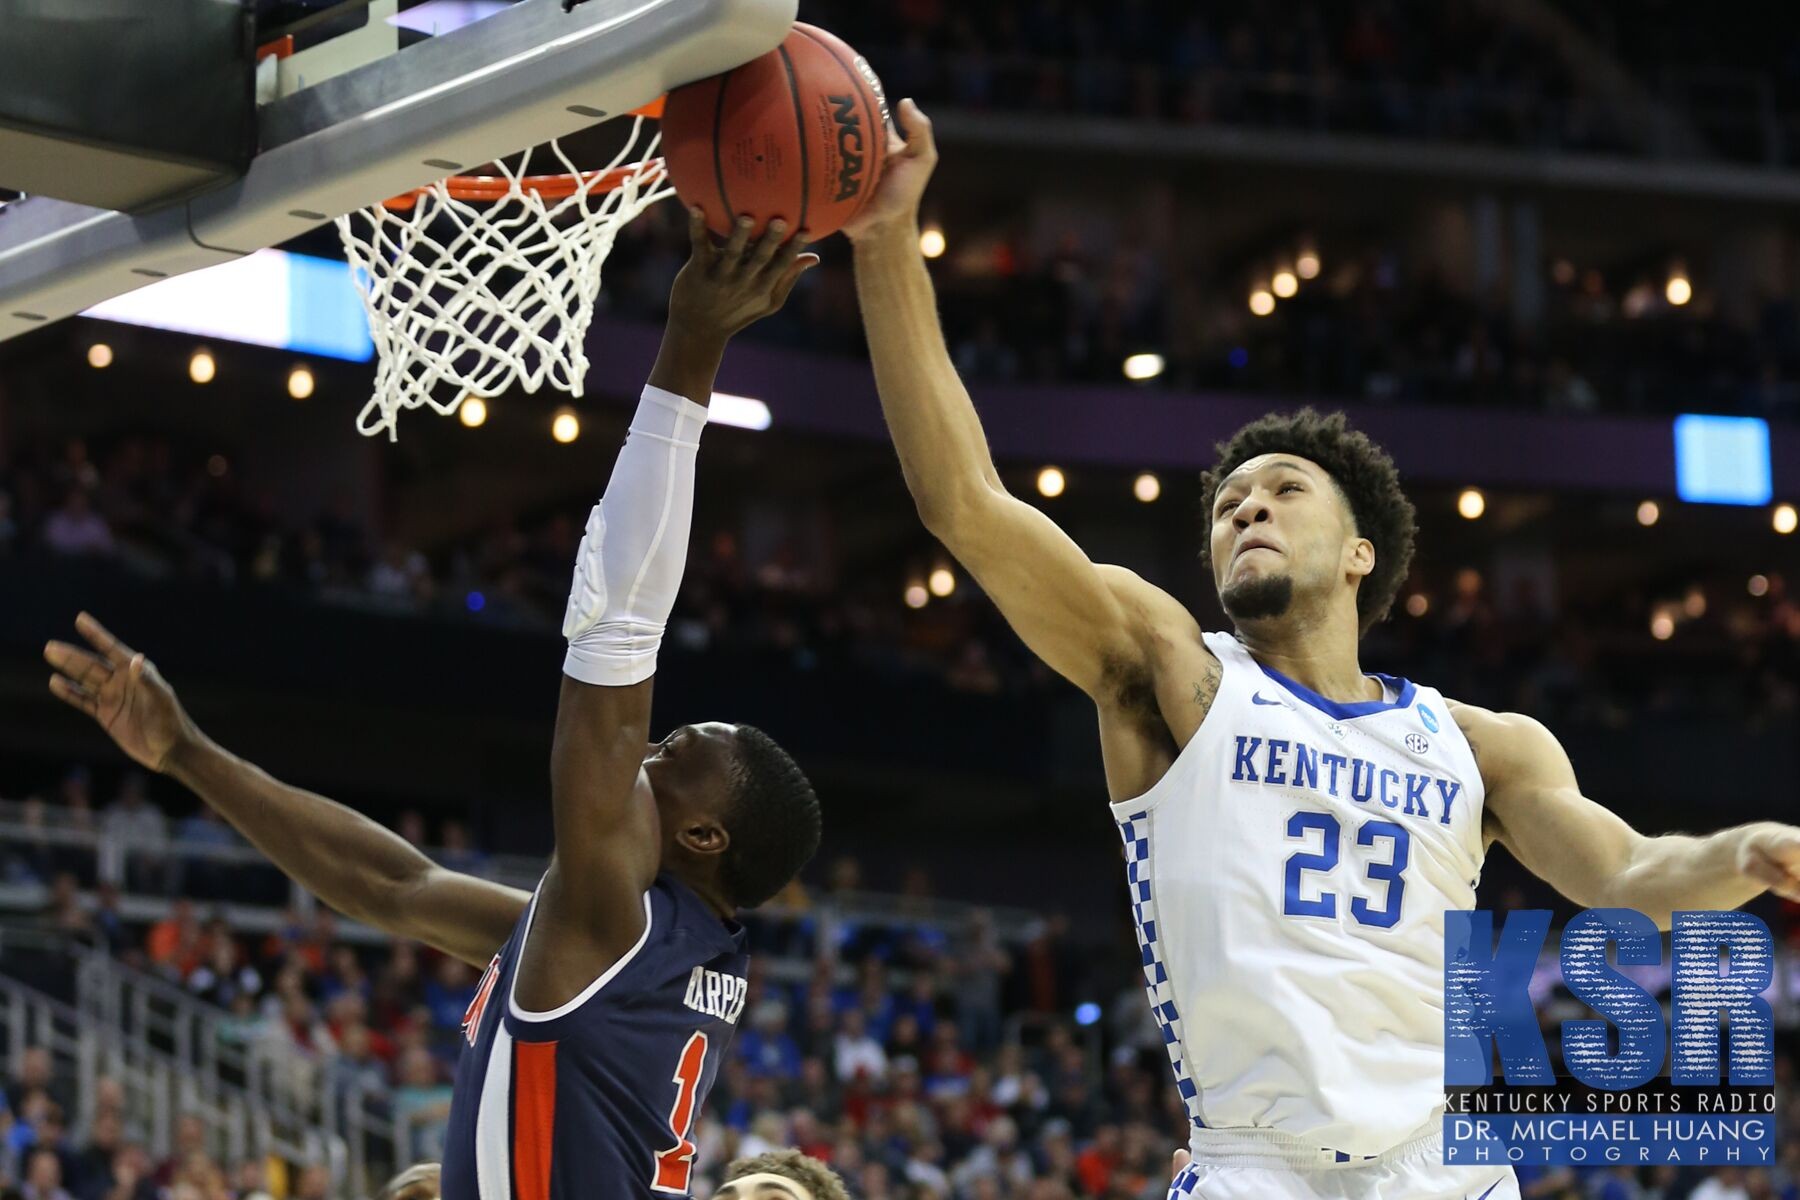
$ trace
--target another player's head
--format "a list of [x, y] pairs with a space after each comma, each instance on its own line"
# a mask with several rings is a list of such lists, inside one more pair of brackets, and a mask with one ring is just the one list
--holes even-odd
[[437, 1200], [440, 1194], [441, 1166], [435, 1162], [423, 1162], [408, 1168], [391, 1179], [377, 1196], [376, 1200]]
[[849, 1200], [849, 1195], [841, 1176], [824, 1164], [794, 1148], [770, 1151], [753, 1157], [736, 1159], [726, 1166], [723, 1185], [714, 1193], [713, 1200]]
[[663, 866], [693, 881], [698, 874], [734, 907], [752, 908], [772, 898], [815, 853], [822, 833], [819, 801], [800, 767], [770, 736], [753, 726], [710, 722], [680, 727], [651, 749], [644, 762], [663, 825]]
[[1238, 627], [1291, 620], [1319, 621], [1337, 605], [1353, 606], [1359, 636], [1385, 616], [1408, 572], [1416, 535], [1415, 510], [1403, 492], [1392, 459], [1361, 432], [1349, 429], [1341, 412], [1322, 415], [1309, 408], [1290, 414], [1271, 414], [1247, 425], [1217, 446], [1218, 462], [1202, 476], [1204, 513], [1210, 532], [1203, 558], [1210, 562], [1223, 607]]

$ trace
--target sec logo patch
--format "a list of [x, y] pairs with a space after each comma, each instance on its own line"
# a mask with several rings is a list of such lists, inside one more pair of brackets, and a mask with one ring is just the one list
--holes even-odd
[[1406, 736], [1404, 740], [1407, 749], [1417, 755], [1424, 755], [1429, 749], [1429, 742], [1424, 736], [1416, 733], [1411, 733]]

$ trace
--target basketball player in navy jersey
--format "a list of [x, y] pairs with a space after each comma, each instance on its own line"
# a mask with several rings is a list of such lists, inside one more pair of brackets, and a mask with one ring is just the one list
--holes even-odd
[[1732, 909], [1768, 890], [1800, 899], [1800, 828], [1765, 821], [1704, 836], [1645, 837], [1581, 792], [1563, 747], [1536, 720], [1456, 702], [1421, 684], [1362, 671], [1359, 638], [1388, 611], [1411, 559], [1415, 518], [1390, 458], [1336, 415], [1270, 415], [1236, 432], [1204, 478], [1204, 552], [1234, 632], [1204, 632], [1182, 602], [1125, 569], [1096, 564], [1040, 510], [1008, 494], [994, 467], [977, 414], [946, 350], [919, 245], [918, 206], [937, 156], [928, 121], [910, 100], [877, 192], [850, 227], [861, 306], [883, 410], [922, 521], [971, 573], [1031, 649], [1095, 701], [1112, 814], [1121, 834], [1146, 987], [1190, 1124], [1190, 1152], [1169, 1196], [1229, 1200], [1517, 1200], [1510, 1168], [1445, 1166], [1439, 1133], [1444, 1061], [1444, 913], [1472, 907], [1486, 849], [1497, 839], [1525, 866], [1581, 906], [1637, 908], [1667, 927], [1675, 909]]
[[46, 649], [54, 695], [92, 716], [135, 761], [185, 783], [307, 891], [343, 914], [486, 969], [466, 1014], [441, 1182], [444, 1200], [607, 1200], [688, 1196], [695, 1147], [689, 1136], [745, 1006], [747, 963], [743, 931], [732, 914], [770, 899], [812, 855], [820, 838], [819, 803], [798, 767], [769, 737], [750, 727], [717, 723], [683, 726], [657, 744], [647, 744], [655, 655], [686, 561], [697, 449], [718, 364], [731, 335], [780, 307], [800, 274], [818, 261], [778, 221], [753, 245], [747, 219], [717, 248], [696, 212], [691, 223], [692, 256], [674, 283], [664, 343], [606, 489], [585, 530], [563, 631], [569, 640], [550, 770], [556, 849], [534, 894], [441, 869], [392, 832], [332, 801], [282, 784], [208, 740], [191, 722], [154, 666], [84, 613], [76, 625], [92, 650], [54, 641]]

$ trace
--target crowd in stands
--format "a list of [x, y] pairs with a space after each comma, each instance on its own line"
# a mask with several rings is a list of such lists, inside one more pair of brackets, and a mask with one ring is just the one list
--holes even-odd
[[889, 93], [971, 109], [1063, 114], [1481, 143], [1533, 149], [1717, 157], [1758, 163], [1787, 162], [1800, 139], [1800, 64], [1791, 17], [1752, 9], [1713, 21], [1678, 4], [1659, 3], [1624, 20], [1615, 5], [1568, 0], [1533, 11], [1426, 0], [1357, 0], [1341, 3], [1235, 0], [1198, 7], [1173, 0], [1128, 0], [1104, 6], [1069, 0], [1004, 0], [973, 6], [926, 0], [867, 6], [843, 0], [806, 0], [801, 16], [832, 29], [880, 66]]
[[[1640, 264], [1610, 268], [1553, 257], [1543, 264], [1545, 301], [1542, 325], [1521, 331], [1496, 297], [1471, 295], [1402, 253], [1407, 230], [1351, 234], [1314, 246], [1319, 272], [1261, 318], [1247, 308], [1253, 278], [1235, 265], [1186, 258], [1098, 220], [1050, 233], [999, 220], [943, 230], [951, 248], [932, 268], [947, 338], [959, 371], [975, 384], [1122, 384], [1126, 356], [1151, 350], [1164, 357], [1165, 370], [1144, 386], [1391, 403], [1474, 404], [1576, 414], [1714, 411], [1789, 421], [1800, 419], [1800, 313], [1788, 298], [1768, 294], [1742, 305], [1753, 317], [1701, 302], [1672, 307], [1664, 294], [1665, 277]], [[865, 349], [849, 254], [826, 250], [823, 264], [803, 277], [787, 307], [744, 335], [812, 352], [862, 357]], [[609, 261], [603, 304], [618, 314], [659, 320], [688, 246], [678, 209], [649, 213], [621, 231]]]
[[1484, 142], [1542, 148], [1629, 149], [1633, 140], [1606, 105], [1563, 60], [1552, 41], [1479, 5], [1365, 0], [1350, 4], [1279, 4], [1249, 0], [1195, 7], [1170, 0], [1130, 0], [1106, 6], [1055, 0], [1008, 0], [971, 7], [926, 0], [884, 5], [808, 0], [802, 16], [826, 25], [879, 65], [889, 93], [970, 108], [1081, 115]]

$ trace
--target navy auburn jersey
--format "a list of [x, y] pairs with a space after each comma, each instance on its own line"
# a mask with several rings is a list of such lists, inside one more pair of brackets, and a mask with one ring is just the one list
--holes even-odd
[[513, 997], [513, 984], [538, 896], [484, 974], [466, 1014], [442, 1166], [442, 1200], [552, 1200], [686, 1197], [693, 1164], [692, 1128], [729, 1047], [745, 1001], [748, 960], [742, 926], [727, 924], [681, 881], [664, 872], [644, 894], [645, 932], [629, 952], [568, 1003], [548, 1013], [523, 1010]]

